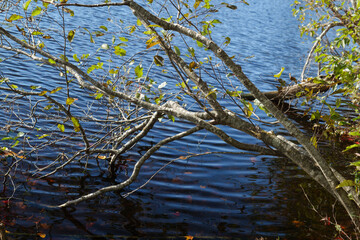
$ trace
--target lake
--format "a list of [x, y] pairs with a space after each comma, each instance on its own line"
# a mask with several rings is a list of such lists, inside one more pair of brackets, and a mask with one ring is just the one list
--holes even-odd
[[[122, 172], [114, 180], [109, 177], [104, 163], [91, 159], [85, 163], [75, 162], [63, 170], [45, 179], [39, 179], [30, 174], [36, 170], [34, 165], [40, 168], [47, 165], [61, 153], [82, 147], [78, 138], [71, 138], [59, 145], [47, 146], [34, 152], [18, 166], [13, 180], [16, 191], [12, 185], [1, 193], [0, 218], [6, 225], [11, 237], [18, 239], [39, 239], [46, 234], [45, 239], [182, 239], [191, 235], [196, 239], [253, 239], [263, 237], [270, 239], [323, 239], [334, 237], [334, 227], [325, 225], [320, 216], [332, 215], [334, 200], [287, 159], [250, 154], [215, 154], [186, 158], [180, 158], [190, 153], [223, 152], [236, 151], [212, 135], [203, 131], [170, 144], [160, 150], [146, 162], [136, 183], [120, 192], [109, 193], [104, 196], [64, 209], [53, 209], [45, 206], [59, 204], [108, 185], [123, 181], [132, 170], [132, 163], [158, 140], [185, 129], [187, 124], [179, 121], [156, 125], [154, 131], [138, 146], [122, 157], [124, 163], [121, 167]], [[253, 0], [249, 6], [239, 3], [236, 11], [225, 8], [215, 15], [223, 24], [213, 29], [213, 38], [221, 42], [225, 35], [231, 37], [231, 43], [226, 49], [230, 55], [236, 55], [245, 73], [264, 91], [277, 89], [273, 76], [283, 67], [285, 76], [290, 73], [294, 76], [299, 76], [312, 41], [302, 40], [298, 29], [299, 22], [291, 15], [291, 0]], [[9, 60], [0, 63], [1, 72], [20, 87], [40, 84], [45, 88], [51, 89], [63, 85], [63, 80], [56, 70], [34, 64], [19, 57], [17, 62]], [[106, 9], [80, 9], [75, 10], [75, 17], [67, 19], [69, 27], [80, 25], [91, 30], [103, 24], [109, 13]], [[75, 37], [69, 53], [95, 52], [107, 38], [98, 38], [95, 45], [90, 43], [85, 31]], [[0, 120], [5, 124], [12, 124], [17, 121], [17, 116], [9, 113], [12, 106], [19, 115], [28, 113], [26, 103], [20, 103], [9, 106], [2, 102]], [[116, 20], [135, 21], [125, 7], [110, 10]], [[56, 130], [55, 121], [45, 118], [45, 113], [39, 113], [36, 127]], [[84, 89], [74, 88], [74, 93], [78, 99], [78, 106], [83, 107], [92, 101]], [[178, 159], [157, 174], [146, 186], [125, 198], [122, 196], [142, 185], [159, 169], [174, 159]], [[13, 128], [11, 132], [0, 131], [1, 136], [15, 136], [20, 131], [27, 133], [28, 128]], [[10, 158], [0, 164], [1, 176], [5, 173], [6, 166], [12, 163]], [[158, 71], [157, 81], [169, 81], [167, 76]], [[134, 52], [145, 46], [134, 41], [131, 46]], [[253, 143], [257, 143], [244, 134], [237, 139]], [[51, 50], [61, 54], [61, 49], [54, 45], [48, 45]], [[324, 150], [330, 158], [333, 150], [324, 144]], [[12, 55], [0, 49], [0, 59]], [[102, 130], [101, 126], [92, 126], [94, 134]], [[320, 215], [311, 209], [311, 204], [318, 207]], [[274, 129], [279, 126], [263, 125], [265, 129]], [[151, 59], [141, 59], [143, 65], [149, 64]], [[99, 106], [99, 117], [107, 108]], [[28, 135], [35, 136], [40, 133], [33, 131]], [[50, 28], [55, 26], [48, 22]], [[7, 198], [13, 195], [8, 203]], [[276, 131], [285, 132], [281, 128]], [[338, 219], [342, 220], [341, 213]]]

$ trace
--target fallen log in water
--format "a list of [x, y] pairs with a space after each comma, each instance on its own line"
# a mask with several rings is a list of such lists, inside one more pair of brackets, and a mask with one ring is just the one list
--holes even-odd
[[[314, 82], [312, 78], [307, 79], [309, 80], [294, 85], [281, 87], [283, 86], [278, 87], [278, 90], [274, 91], [264, 92], [266, 97], [273, 101], [279, 101], [291, 99], [298, 98], [302, 97], [310, 93], [314, 94], [322, 92], [326, 92], [329, 88], [335, 84], [334, 77], [332, 76], [328, 76], [324, 77], [320, 77], [321, 81]], [[241, 98], [245, 100], [252, 101], [256, 99], [252, 94], [242, 93]]]

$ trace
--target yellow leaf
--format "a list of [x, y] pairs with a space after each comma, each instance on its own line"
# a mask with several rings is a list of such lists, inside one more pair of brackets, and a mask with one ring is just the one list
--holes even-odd
[[195, 69], [199, 68], [199, 65], [195, 62], [194, 61], [189, 64], [189, 69], [192, 73], [193, 69]]
[[282, 72], [283, 72], [285, 68], [283, 67], [282, 67], [280, 72], [279, 73], [274, 75], [275, 78], [280, 78], [282, 74]]
[[186, 239], [184, 240], [193, 240], [194, 237], [192, 236], [185, 236]]
[[203, 0], [196, 0], [193, 7], [195, 8], [193, 9], [197, 9], [198, 7], [202, 1]]
[[55, 92], [62, 90], [60, 89], [64, 89], [62, 87], [58, 87], [54, 89], [50, 92], [50, 94], [57, 93]]
[[100, 155], [96, 158], [104, 160], [105, 158], [106, 160], [106, 156]]
[[42, 96], [46, 94], [47, 92], [48, 91], [43, 91], [38, 95], [41, 96]]
[[154, 42], [153, 42], [147, 45], [146, 48], [147, 49], [148, 49], [162, 42], [160, 41], [156, 41]]

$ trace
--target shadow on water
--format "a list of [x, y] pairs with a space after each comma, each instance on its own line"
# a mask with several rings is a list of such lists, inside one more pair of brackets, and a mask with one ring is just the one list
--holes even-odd
[[[117, 170], [118, 176], [111, 178], [107, 175], [105, 164], [93, 159], [89, 160], [86, 165], [76, 162], [71, 164], [51, 177], [40, 179], [25, 173], [34, 162], [40, 167], [49, 164], [56, 156], [51, 148], [46, 149], [35, 157], [24, 160], [21, 169], [17, 169], [14, 179], [16, 192], [9, 202], [8, 197], [13, 195], [13, 189], [8, 188], [1, 194], [0, 209], [1, 220], [5, 223], [10, 237], [17, 239], [105, 239], [185, 239], [185, 236], [194, 236], [194, 239], [253, 239], [261, 237], [269, 239], [332, 239], [336, 236], [335, 228], [320, 219], [330, 217], [346, 223], [342, 211], [330, 196], [286, 159], [248, 154], [236, 155], [211, 155], [177, 160], [155, 176], [148, 185], [126, 198], [120, 196], [144, 184], [160, 167], [187, 152], [234, 151], [211, 134], [200, 132], [161, 149], [143, 166], [143, 170], [135, 184], [121, 192], [108, 193], [103, 196], [70, 208], [62, 209], [55, 209], [44, 206], [43, 204], [57, 205], [112, 184], [118, 183], [127, 178], [132, 169], [132, 162], [144, 153], [155, 141], [185, 129], [185, 123], [176, 122], [177, 125], [165, 124], [155, 128], [155, 134], [147, 137], [143, 145], [133, 149], [130, 155], [124, 156]], [[296, 20], [291, 17], [290, 1], [271, 0], [253, 2], [251, 8], [244, 8], [230, 15], [227, 13], [220, 17], [222, 22], [230, 22], [219, 29], [217, 39], [235, 30], [238, 34], [232, 37], [232, 43], [227, 50], [232, 54], [240, 55], [241, 60], [253, 54], [255, 57], [240, 63], [250, 78], [264, 90], [273, 90], [274, 85], [272, 76], [284, 66], [288, 72], [296, 73], [300, 72], [303, 58], [308, 46], [301, 45]], [[39, 67], [32, 71], [32, 66], [24, 62], [15, 67], [5, 61], [2, 66], [2, 71], [23, 84], [31, 78], [49, 88], [62, 83], [55, 73], [47, 69], [42, 71], [43, 75], [39, 78]], [[64, 146], [51, 146], [60, 151], [64, 149], [71, 151], [79, 147], [76, 139], [70, 139]], [[11, 116], [6, 115], [6, 107], [0, 106], [3, 113], [0, 117], [1, 122], [10, 123]], [[11, 164], [11, 158], [0, 162], [1, 175], [4, 174], [5, 165]], [[238, 139], [251, 143], [256, 143], [245, 135], [239, 134]], [[302, 188], [312, 203], [319, 211], [320, 215], [312, 210]], [[39, 124], [50, 125], [55, 124], [44, 118], [39, 118]], [[85, 9], [84, 16], [93, 15], [90, 9]], [[16, 134], [4, 129], [0, 135]], [[77, 89], [80, 101], [84, 93]], [[267, 125], [266, 130], [274, 129], [274, 125]], [[79, 45], [85, 48], [89, 46], [89, 42]], [[25, 78], [21, 72], [25, 71], [29, 73]], [[100, 17], [93, 20], [101, 24]], [[325, 145], [324, 150], [333, 148]], [[88, 21], [78, 20], [86, 25]], [[328, 156], [339, 156], [335, 153]]]

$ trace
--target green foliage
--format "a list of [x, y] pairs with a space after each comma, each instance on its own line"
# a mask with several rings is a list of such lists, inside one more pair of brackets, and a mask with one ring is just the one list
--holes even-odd
[[[360, 19], [360, 13], [359, 6], [352, 6], [353, 3], [359, 5], [359, 1], [307, 0], [295, 0], [293, 6], [293, 13], [299, 20], [303, 24], [300, 28], [301, 36], [306, 36], [315, 39], [315, 46], [314, 56], [315, 62], [321, 66], [319, 73], [328, 77], [323, 78], [317, 77], [312, 81], [319, 84], [331, 84], [331, 89], [329, 95], [331, 98], [317, 96], [314, 92], [308, 92], [305, 100], [307, 103], [312, 102], [323, 105], [322, 110], [312, 110], [310, 107], [308, 113], [311, 114], [311, 120], [316, 122], [325, 121], [325, 129], [322, 133], [326, 138], [337, 136], [346, 144], [344, 151], [350, 153], [355, 151], [360, 147], [359, 140], [360, 117], [359, 113], [360, 105], [360, 25], [358, 24]], [[359, 181], [360, 169], [357, 161], [349, 165], [356, 168], [354, 180], [347, 180], [341, 183], [338, 187], [353, 186], [359, 187]], [[345, 108], [352, 113], [345, 117], [341, 110]], [[334, 102], [328, 102], [328, 98], [336, 101]], [[323, 110], [327, 108], [327, 112]]]

